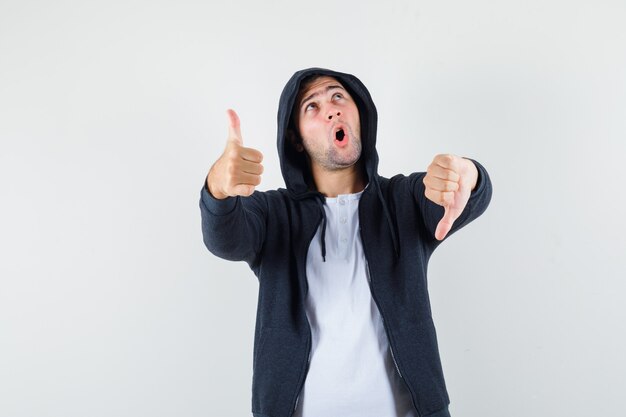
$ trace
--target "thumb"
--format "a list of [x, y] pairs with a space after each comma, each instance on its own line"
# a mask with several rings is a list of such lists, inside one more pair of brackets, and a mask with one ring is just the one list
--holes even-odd
[[231, 141], [243, 146], [243, 141], [240, 129], [240, 121], [238, 116], [236, 112], [232, 109], [228, 109], [227, 114], [229, 121], [229, 132], [228, 141]]
[[435, 232], [435, 236], [437, 240], [443, 240], [450, 231], [455, 219], [453, 212], [449, 207], [450, 206], [445, 206], [445, 210], [443, 218], [439, 222]]

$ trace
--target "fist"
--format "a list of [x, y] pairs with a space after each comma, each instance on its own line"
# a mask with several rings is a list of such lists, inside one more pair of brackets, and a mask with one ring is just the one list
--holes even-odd
[[218, 199], [237, 196], [250, 196], [260, 183], [263, 170], [262, 162], [263, 156], [258, 150], [244, 147], [240, 127], [239, 118], [234, 110], [228, 109], [227, 114], [229, 121], [229, 132], [225, 150], [221, 157], [212, 166], [207, 177], [207, 186], [211, 194]]
[[471, 192], [476, 185], [478, 174], [477, 168], [470, 160], [449, 154], [441, 154], [434, 157], [423, 180], [425, 187], [425, 196], [431, 201], [444, 207], [445, 211], [443, 218], [439, 221], [435, 233], [435, 238], [442, 241], [450, 230], [455, 220], [460, 216], [468, 202]]

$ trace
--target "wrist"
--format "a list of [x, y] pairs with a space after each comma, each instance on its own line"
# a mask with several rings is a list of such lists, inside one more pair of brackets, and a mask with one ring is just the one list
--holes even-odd
[[215, 198], [216, 199], [220, 200], [224, 199], [228, 197], [225, 193], [221, 192], [215, 184], [212, 184], [212, 180], [211, 182], [212, 177], [211, 175], [212, 169], [211, 169], [208, 174], [206, 180], [205, 185], [209, 194]]

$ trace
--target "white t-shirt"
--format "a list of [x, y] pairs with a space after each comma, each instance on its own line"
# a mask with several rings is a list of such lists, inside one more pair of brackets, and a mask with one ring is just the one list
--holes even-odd
[[354, 194], [340, 195], [336, 198], [326, 198], [325, 210], [327, 219], [326, 240], [326, 263], [321, 258], [321, 225], [308, 250], [306, 270], [309, 289], [305, 307], [311, 327], [312, 341], [309, 370], [294, 413], [295, 417], [416, 417], [408, 390], [396, 371], [380, 314], [371, 294], [368, 281], [368, 271], [359, 231], [358, 205], [362, 192]]

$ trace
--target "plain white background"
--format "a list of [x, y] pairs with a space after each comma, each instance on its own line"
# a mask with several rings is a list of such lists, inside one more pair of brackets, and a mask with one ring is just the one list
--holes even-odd
[[356, 74], [368, 87], [379, 109], [380, 173], [386, 176], [425, 170], [435, 153], [449, 152], [478, 159], [489, 169], [495, 190], [488, 212], [437, 249], [428, 269], [432, 304], [453, 415], [492, 417], [617, 415], [624, 407], [621, 397], [626, 389], [625, 280], [626, 30], [626, 4], [622, 1], [314, 1], [30, 1], [0, 0], [0, 415], [9, 417], [134, 416], [250, 416], [252, 350], [257, 281], [244, 263], [229, 263], [212, 256], [202, 245], [198, 196], [208, 168], [224, 148], [227, 131], [226, 107], [239, 111], [245, 144], [263, 151], [266, 171], [260, 190], [282, 186], [275, 145], [277, 103], [284, 83], [298, 69], [318, 65]]

